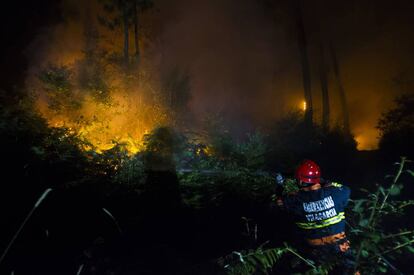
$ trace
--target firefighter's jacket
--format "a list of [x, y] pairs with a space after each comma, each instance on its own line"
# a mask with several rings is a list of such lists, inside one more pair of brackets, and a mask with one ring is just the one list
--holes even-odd
[[295, 223], [306, 239], [315, 239], [333, 235], [343, 232], [345, 232], [345, 214], [344, 210], [347, 205], [350, 195], [350, 189], [347, 187], [337, 183], [330, 183], [330, 184], [321, 188], [316, 190], [306, 191], [302, 190], [294, 194], [282, 197], [283, 205], [286, 211], [294, 216]]

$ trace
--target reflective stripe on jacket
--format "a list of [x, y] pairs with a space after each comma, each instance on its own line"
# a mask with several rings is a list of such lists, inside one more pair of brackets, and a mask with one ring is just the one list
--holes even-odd
[[305, 191], [302, 190], [295, 194], [286, 196], [282, 198], [284, 207], [288, 212], [294, 215], [295, 222], [299, 229], [305, 237], [310, 239], [319, 238], [336, 234], [345, 231], [345, 208], [348, 202], [350, 194], [350, 189], [347, 187], [337, 183], [332, 183], [317, 190]]

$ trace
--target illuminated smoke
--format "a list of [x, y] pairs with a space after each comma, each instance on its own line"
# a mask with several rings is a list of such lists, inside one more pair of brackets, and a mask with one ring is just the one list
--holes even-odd
[[[227, 118], [228, 124], [241, 134], [279, 118], [292, 109], [303, 109], [303, 95], [300, 65], [293, 22], [288, 8], [290, 1], [270, 1], [281, 3], [273, 10], [262, 4], [267, 1], [239, 0], [156, 0], [154, 10], [144, 16], [143, 23], [148, 23], [146, 31], [150, 37], [143, 40], [145, 85], [123, 88], [121, 79], [116, 77], [107, 80], [110, 84], [119, 88], [111, 90], [112, 108], [96, 105], [88, 97], [80, 111], [85, 113], [84, 117], [92, 117], [95, 112], [101, 114], [99, 119], [109, 125], [109, 129], [89, 126], [81, 128], [81, 133], [86, 136], [88, 131], [95, 132], [96, 143], [110, 145], [113, 139], [137, 143], [142, 134], [156, 125], [169, 120], [168, 112], [159, 104], [153, 105], [151, 94], [161, 92], [160, 77], [177, 67], [191, 76], [191, 107], [197, 118], [201, 118], [207, 113], [220, 113]], [[359, 143], [359, 149], [376, 149], [378, 133], [375, 126], [381, 113], [391, 106], [393, 97], [403, 91], [393, 81], [394, 77], [404, 74], [410, 79], [414, 68], [411, 64], [413, 43], [413, 18], [403, 2], [398, 0], [389, 8], [380, 3], [373, 5], [360, 1], [325, 1], [305, 2], [304, 19], [309, 45], [315, 118], [321, 117], [321, 103], [317, 59], [320, 43], [330, 40], [334, 43], [340, 64], [341, 74], [349, 105], [351, 129]], [[38, 90], [34, 80], [42, 68], [50, 62], [56, 64], [73, 64], [83, 56], [83, 24], [85, 17], [87, 1], [63, 1], [66, 21], [41, 32], [28, 51], [32, 62], [27, 83], [29, 89]], [[331, 102], [331, 120], [333, 127], [340, 119], [340, 106], [332, 72], [327, 72]], [[121, 31], [112, 33], [100, 28], [101, 35], [108, 37], [104, 42], [106, 49], [122, 51], [122, 40]], [[45, 103], [41, 98], [39, 105], [43, 113], [52, 124], [57, 123], [76, 128], [74, 115], [69, 118], [59, 117], [45, 111]], [[100, 12], [97, 3], [92, 1], [89, 6], [94, 14]]]
[[[117, 31], [112, 32], [99, 25], [93, 18], [97, 18], [98, 6], [94, 1], [80, 6], [73, 6], [73, 1], [63, 1], [64, 9], [73, 9], [64, 22], [41, 34], [31, 47], [38, 50], [33, 58], [33, 63], [27, 81], [27, 88], [37, 96], [36, 106], [39, 111], [47, 120], [50, 126], [57, 127], [64, 127], [78, 134], [80, 138], [90, 143], [93, 149], [99, 152], [112, 148], [117, 143], [124, 143], [130, 153], [135, 153], [142, 148], [142, 136], [151, 131], [154, 127], [170, 122], [166, 109], [162, 105], [157, 97], [161, 91], [156, 76], [149, 77], [145, 76], [156, 70], [149, 55], [142, 59], [139, 75], [136, 70], [125, 75], [122, 68], [104, 60], [102, 64], [96, 65], [100, 68], [105, 66], [105, 71], [99, 72], [99, 76], [105, 84], [105, 91], [91, 90], [82, 86], [79, 80], [93, 67], [85, 61], [86, 54], [85, 27], [97, 31], [100, 40], [95, 45], [100, 51], [119, 52], [122, 47], [122, 36]], [[49, 94], [59, 94], [59, 89], [47, 88], [46, 84], [40, 80], [40, 75], [54, 70], [49, 68], [64, 68], [71, 72], [68, 76], [70, 96], [61, 100], [78, 100], [76, 107], [63, 105], [58, 108], [51, 107], [53, 100]], [[85, 5], [88, 9], [82, 9]], [[96, 62], [100, 62], [98, 57]]]

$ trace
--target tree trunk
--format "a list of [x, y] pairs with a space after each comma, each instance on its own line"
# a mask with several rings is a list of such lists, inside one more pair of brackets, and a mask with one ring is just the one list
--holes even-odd
[[126, 68], [129, 66], [129, 29], [128, 14], [128, 10], [127, 3], [128, 2], [124, 1], [122, 3], [122, 15], [123, 19], [124, 35], [124, 61]]
[[330, 45], [330, 50], [333, 64], [333, 68], [339, 92], [341, 108], [343, 117], [343, 127], [346, 134], [350, 134], [350, 130], [349, 113], [348, 109], [347, 104], [346, 94], [344, 89], [340, 75], [339, 67], [337, 57], [333, 46], [331, 42]]
[[90, 0], [87, 4], [85, 14], [85, 18], [83, 22], [84, 36], [84, 48], [85, 58], [86, 62], [90, 64], [97, 59], [97, 50], [98, 46], [99, 34], [94, 22], [93, 21], [92, 17], [93, 18]]
[[311, 84], [310, 71], [309, 60], [307, 52], [307, 44], [306, 35], [304, 27], [302, 11], [303, 2], [302, 0], [298, 0], [296, 4], [296, 20], [298, 40], [298, 44], [300, 53], [303, 81], [304, 95], [306, 104], [305, 117], [305, 122], [308, 126], [312, 126], [313, 120], [313, 109], [311, 89]]
[[140, 57], [139, 38], [139, 31], [138, 14], [138, 10], [137, 3], [138, 2], [134, 1], [133, 13], [134, 19], [133, 17], [134, 23], [134, 36], [135, 54], [135, 59], [136, 65], [139, 65]]
[[330, 114], [329, 97], [328, 88], [327, 77], [325, 60], [324, 55], [324, 48], [322, 44], [321, 44], [320, 48], [319, 69], [320, 77], [320, 81], [322, 96], [322, 127], [325, 133], [329, 130]]

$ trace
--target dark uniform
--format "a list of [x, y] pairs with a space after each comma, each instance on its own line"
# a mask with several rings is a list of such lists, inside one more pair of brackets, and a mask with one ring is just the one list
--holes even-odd
[[303, 234], [306, 239], [317, 239], [343, 232], [345, 232], [345, 215], [344, 211], [350, 196], [350, 189], [347, 187], [336, 183], [332, 183], [319, 189], [306, 191], [302, 190], [295, 194], [284, 197], [282, 199], [285, 210], [294, 215], [296, 224]]
[[302, 188], [298, 193], [280, 197], [277, 203], [281, 206], [289, 213], [293, 215], [296, 224], [300, 233], [307, 243], [308, 256], [314, 260], [319, 264], [328, 263], [337, 264], [341, 274], [353, 274], [354, 266], [354, 260], [350, 250], [349, 242], [346, 237], [345, 232], [345, 207], [347, 206], [350, 196], [350, 189], [342, 184], [328, 182], [319, 188]]

